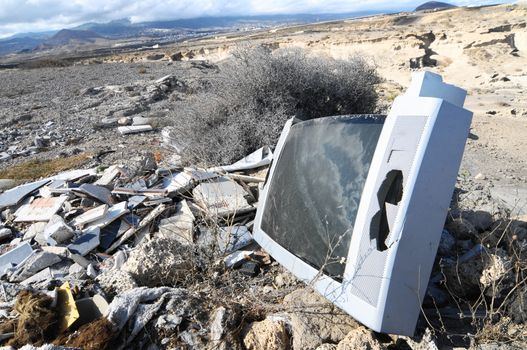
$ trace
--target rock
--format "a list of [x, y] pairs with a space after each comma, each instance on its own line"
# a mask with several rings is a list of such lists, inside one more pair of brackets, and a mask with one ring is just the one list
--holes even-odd
[[122, 117], [117, 120], [118, 125], [126, 126], [131, 124], [132, 123], [132, 119], [128, 117]]
[[34, 254], [26, 260], [23, 264], [19, 265], [15, 271], [10, 278], [10, 282], [20, 282], [34, 275], [44, 269], [60, 262], [61, 258], [55, 254], [48, 252], [43, 251]]
[[480, 210], [474, 211], [464, 211], [462, 214], [463, 218], [471, 223], [474, 227], [474, 228], [480, 232], [482, 232], [490, 228], [494, 221], [492, 215], [488, 212]]
[[443, 230], [441, 236], [441, 238], [438, 249], [438, 254], [442, 256], [451, 256], [454, 252], [455, 245], [456, 243], [456, 239], [447, 231], [449, 230]]
[[473, 178], [476, 180], [486, 180], [486, 176], [484, 174], [480, 173], [479, 173]]
[[506, 279], [513, 280], [512, 267], [512, 263], [510, 258], [504, 250], [500, 248], [496, 248], [492, 253], [485, 257], [486, 261], [486, 265], [481, 274], [480, 283], [485, 287], [492, 287], [499, 283], [506, 283]]
[[210, 337], [211, 341], [215, 343], [220, 342], [222, 338], [225, 331], [224, 327], [224, 323], [226, 314], [226, 309], [223, 307], [218, 307], [213, 313], [211, 318], [210, 333]]
[[458, 239], [472, 239], [477, 232], [476, 228], [468, 221], [461, 218], [457, 218], [447, 223], [446, 228], [452, 235]]
[[112, 269], [110, 270], [106, 270], [104, 271], [96, 277], [96, 280], [104, 291], [104, 292], [110, 296], [114, 296], [137, 287], [138, 286], [131, 274], [125, 271]]
[[409, 347], [413, 350], [439, 350], [439, 349], [434, 340], [431, 332], [429, 328], [426, 328], [425, 332], [422, 337], [418, 340], [413, 338], [407, 337], [400, 337], [405, 340]]
[[331, 303], [314, 291], [309, 288], [305, 288], [296, 290], [285, 297], [283, 301], [286, 310], [292, 310], [288, 313], [289, 317], [289, 324], [292, 331], [293, 345], [293, 349], [315, 349], [323, 343], [337, 343], [344, 339], [349, 332], [358, 327], [358, 323], [349, 316], [341, 311]]
[[240, 271], [240, 273], [247, 275], [251, 277], [254, 277], [259, 274], [260, 268], [258, 264], [254, 262], [249, 261], [244, 263], [243, 263], [239, 271]]
[[143, 286], [151, 286], [176, 284], [188, 278], [191, 278], [195, 260], [189, 248], [181, 244], [175, 240], [162, 237], [158, 237], [148, 241], [144, 241], [132, 251], [129, 258], [122, 268], [124, 271], [129, 272], [138, 283]]
[[2, 240], [11, 236], [12, 232], [11, 229], [7, 228], [1, 228], [0, 226], [0, 240]]
[[69, 227], [64, 221], [61, 216], [54, 214], [44, 229], [43, 235], [47, 243], [54, 245], [65, 242], [70, 239], [74, 236], [74, 230]]
[[361, 326], [349, 332], [345, 338], [337, 344], [336, 350], [354, 350], [358, 349], [371, 350], [383, 350], [388, 349], [383, 345], [376, 339], [371, 331]]
[[266, 319], [260, 322], [253, 322], [249, 327], [243, 339], [243, 343], [248, 350], [284, 350], [289, 349], [290, 342], [284, 322], [278, 321], [274, 321]]
[[328, 343], [324, 344], [323, 344], [316, 348], [316, 350], [335, 350], [337, 349], [337, 345]]
[[135, 126], [148, 125], [150, 124], [150, 120], [147, 118], [142, 117], [140, 116], [136, 116], [138, 117], [134, 117], [133, 120], [132, 125]]
[[176, 205], [176, 213], [171, 217], [160, 221], [159, 228], [159, 233], [165, 237], [174, 239], [185, 245], [192, 244], [193, 242], [194, 217], [186, 200], [183, 200]]

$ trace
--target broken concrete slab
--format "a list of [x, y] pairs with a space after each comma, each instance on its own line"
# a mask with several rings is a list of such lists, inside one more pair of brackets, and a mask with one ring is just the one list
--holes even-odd
[[141, 231], [145, 227], [149, 224], [166, 209], [166, 204], [161, 204], [153, 210], [145, 217], [141, 221], [137, 227], [132, 227], [128, 230], [109, 248], [104, 252], [110, 253], [117, 249], [118, 247], [137, 232]]
[[47, 243], [51, 245], [56, 245], [65, 242], [70, 239], [74, 236], [74, 230], [67, 225], [64, 221], [61, 216], [57, 215], [53, 215], [52, 217], [45, 227], [43, 232], [43, 236]]
[[102, 203], [110, 205], [114, 203], [114, 199], [113, 199], [111, 191], [104, 187], [91, 184], [84, 184], [77, 188], [72, 189], [73, 192], [77, 194], [83, 194], [97, 200]]
[[108, 168], [104, 171], [102, 176], [94, 183], [95, 185], [104, 186], [109, 186], [123, 171], [119, 166], [113, 165]]
[[91, 229], [83, 234], [72, 243], [67, 247], [72, 253], [84, 256], [93, 250], [99, 245], [100, 241], [100, 228], [96, 227]]
[[25, 280], [39, 272], [44, 269], [60, 262], [61, 258], [57, 255], [46, 251], [37, 252], [32, 255], [25, 261], [17, 266], [17, 268], [10, 277], [9, 280], [11, 282], [20, 282]]
[[119, 218], [129, 212], [126, 201], [114, 205], [109, 208], [106, 213], [103, 217], [94, 221], [90, 223], [90, 228], [95, 227], [103, 228]]
[[33, 250], [30, 244], [26, 242], [20, 244], [14, 248], [4, 254], [0, 255], [0, 278], [6, 273], [8, 269], [21, 263], [28, 258], [33, 254]]
[[245, 198], [247, 192], [239, 184], [225, 177], [222, 177], [209, 182], [199, 184], [192, 192], [195, 202], [199, 205], [206, 211], [208, 215], [217, 216], [225, 216], [245, 213], [255, 209], [251, 205], [250, 206]]
[[138, 117], [133, 117], [132, 127], [133, 126], [138, 126], [149, 125], [150, 121], [150, 119], [145, 117], [137, 116]]
[[153, 130], [152, 126], [148, 125], [141, 125], [137, 126], [124, 126], [118, 127], [118, 130], [121, 135], [125, 135], [139, 133], [148, 132], [153, 131]]
[[175, 174], [171, 174], [163, 179], [163, 187], [168, 193], [173, 194], [179, 194], [190, 190], [200, 182], [216, 178], [219, 176], [218, 174], [199, 169], [191, 168], [185, 168], [184, 171]]
[[96, 174], [96, 170], [94, 169], [81, 169], [77, 170], [72, 170], [63, 172], [49, 178], [49, 179], [53, 180], [74, 181], [87, 176], [95, 176]]
[[105, 216], [109, 208], [107, 204], [104, 204], [89, 210], [82, 214], [76, 217], [70, 224], [77, 227], [81, 227], [89, 223], [93, 222], [102, 218]]
[[61, 208], [64, 203], [68, 198], [65, 196], [59, 196], [61, 197], [42, 198], [38, 198], [34, 200], [29, 204], [24, 205], [19, 208], [14, 214], [16, 218], [14, 222], [36, 222], [49, 221], [53, 215], [55, 215]]
[[95, 320], [105, 316], [108, 312], [109, 306], [105, 298], [98, 294], [96, 294], [90, 298], [85, 298], [76, 300], [76, 306], [79, 312], [79, 317], [75, 323], [75, 326], [78, 327], [91, 322]]
[[30, 277], [23, 281], [19, 283], [24, 286], [30, 286], [34, 284], [43, 282], [48, 281], [52, 281], [54, 277], [52, 273], [50, 268], [48, 267]]
[[21, 201], [32, 193], [50, 182], [50, 179], [41, 180], [18, 186], [6, 191], [0, 195], [0, 209], [16, 205], [20, 203]]
[[180, 242], [180, 243], [188, 245], [193, 243], [194, 216], [186, 200], [183, 200], [176, 205], [176, 213], [171, 217], [160, 221], [159, 228], [159, 233], [168, 238], [173, 238]]

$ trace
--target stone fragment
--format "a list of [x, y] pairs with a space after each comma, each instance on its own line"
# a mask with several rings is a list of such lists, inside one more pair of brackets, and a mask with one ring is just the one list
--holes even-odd
[[68, 248], [72, 253], [84, 256], [93, 250], [99, 245], [100, 241], [100, 229], [97, 227], [89, 230], [84, 233], [78, 238], [71, 243]]
[[243, 188], [235, 182], [222, 176], [221, 178], [213, 180], [209, 182], [199, 184], [192, 192], [194, 200], [211, 216], [227, 216], [235, 214], [239, 214], [255, 209], [249, 205], [245, 197], [247, 193]]
[[148, 125], [140, 125], [138, 126], [126, 126], [118, 127], [118, 130], [121, 135], [126, 135], [131, 134], [148, 132], [153, 130], [152, 126]]
[[160, 221], [159, 228], [159, 233], [167, 238], [172, 238], [177, 240], [183, 244], [192, 244], [193, 242], [194, 216], [186, 200], [183, 200], [176, 205], [176, 213], [171, 217]]
[[30, 225], [24, 234], [23, 239], [24, 240], [30, 240], [34, 238], [39, 234], [42, 234], [47, 224], [46, 222], [37, 222]]
[[48, 223], [44, 229], [43, 235], [47, 243], [51, 245], [55, 245], [66, 242], [74, 236], [74, 230], [69, 227], [64, 221], [61, 216], [57, 215], [53, 215], [51, 219]]
[[20, 244], [7, 252], [1, 255], [0, 256], [0, 278], [6, 273], [8, 269], [19, 264], [29, 257], [33, 254], [33, 250], [30, 245], [26, 241], [25, 243]]
[[132, 126], [137, 126], [148, 125], [150, 124], [150, 120], [147, 118], [139, 116], [133, 118]]
[[107, 295], [112, 297], [116, 295], [132, 289], [138, 286], [131, 274], [125, 271], [113, 269], [104, 271], [96, 277], [96, 280]]
[[12, 232], [11, 229], [7, 228], [4, 228], [0, 227], [0, 240], [2, 240], [11, 236]]
[[296, 290], [285, 297], [283, 303], [287, 310], [292, 310], [289, 314], [290, 319], [289, 324], [292, 331], [293, 349], [315, 349], [323, 343], [337, 343], [344, 339], [351, 331], [359, 326], [350, 316], [344, 313], [331, 303], [314, 291], [309, 288], [305, 288]]
[[30, 277], [44, 269], [53, 265], [60, 262], [61, 258], [55, 254], [48, 252], [41, 252], [35, 253], [30, 257], [22, 264], [18, 266], [11, 276], [10, 279], [11, 282], [20, 282]]
[[253, 242], [253, 238], [252, 235], [246, 226], [235, 226], [211, 228], [201, 226], [200, 229], [200, 235], [197, 241], [198, 245], [205, 248], [216, 252], [220, 254], [229, 254], [246, 246]]
[[458, 239], [471, 239], [476, 236], [477, 231], [475, 227], [468, 221], [461, 218], [457, 218], [447, 223], [445, 228], [455, 237]]
[[248, 350], [286, 350], [290, 348], [290, 340], [284, 322], [278, 321], [274, 321], [266, 319], [260, 322], [253, 322], [249, 327], [243, 339], [243, 343]]
[[387, 348], [383, 345], [376, 339], [371, 331], [361, 326], [349, 332], [345, 338], [337, 344], [337, 350], [354, 350], [358, 349], [377, 350], [386, 350]]
[[488, 212], [480, 210], [474, 211], [465, 211], [462, 215], [464, 219], [468, 221], [480, 232], [487, 230], [491, 227], [494, 221], [492, 215]]

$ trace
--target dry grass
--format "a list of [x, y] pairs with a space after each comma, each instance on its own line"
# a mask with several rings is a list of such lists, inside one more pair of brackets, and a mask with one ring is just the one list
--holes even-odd
[[34, 180], [53, 175], [59, 172], [79, 167], [85, 163], [90, 159], [91, 155], [87, 153], [82, 153], [80, 154], [63, 158], [43, 160], [38, 159], [26, 161], [26, 162], [9, 167], [0, 171], [0, 178], [18, 180]]

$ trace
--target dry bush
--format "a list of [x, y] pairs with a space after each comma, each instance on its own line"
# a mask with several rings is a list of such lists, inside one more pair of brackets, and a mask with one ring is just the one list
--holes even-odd
[[234, 54], [234, 58], [222, 66], [216, 78], [211, 81], [208, 91], [190, 97], [186, 104], [177, 111], [174, 123], [174, 139], [178, 140], [184, 161], [191, 163], [226, 164], [236, 160], [264, 145], [274, 145], [286, 120], [293, 116], [304, 120], [339, 114], [372, 113], [376, 111], [377, 97], [375, 87], [381, 80], [375, 69], [359, 57], [344, 61], [309, 56], [303, 51], [299, 49], [278, 50], [272, 53], [264, 48], [240, 49]]

